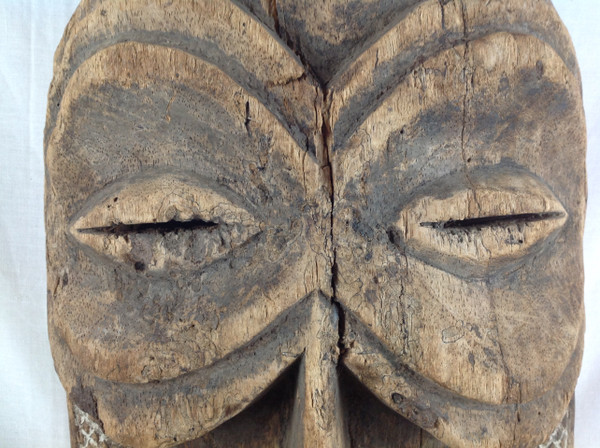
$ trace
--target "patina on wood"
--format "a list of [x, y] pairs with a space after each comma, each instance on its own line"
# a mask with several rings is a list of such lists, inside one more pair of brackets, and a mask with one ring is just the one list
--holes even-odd
[[49, 333], [57, 371], [68, 395], [73, 447], [444, 447], [573, 447], [572, 398], [581, 360], [584, 323], [581, 239], [585, 206], [585, 133], [579, 73], [568, 35], [548, 0], [319, 0], [156, 1], [124, 0], [86, 0], [76, 10], [56, 54], [45, 138]]

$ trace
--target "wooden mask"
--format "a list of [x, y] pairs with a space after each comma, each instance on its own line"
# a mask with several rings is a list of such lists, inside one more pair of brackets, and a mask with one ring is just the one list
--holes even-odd
[[585, 199], [585, 129], [579, 73], [568, 35], [548, 0], [222, 0], [216, 1], [84, 0], [75, 13], [56, 53], [45, 138], [49, 332], [56, 368], [68, 395], [73, 447], [266, 447], [426, 447], [459, 446], [500, 447], [571, 446], [573, 413], [569, 410], [581, 360], [584, 325], [582, 239]]

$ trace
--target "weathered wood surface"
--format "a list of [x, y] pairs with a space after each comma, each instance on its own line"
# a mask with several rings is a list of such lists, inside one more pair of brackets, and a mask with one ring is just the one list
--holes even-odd
[[75, 12], [56, 54], [45, 138], [49, 332], [57, 371], [68, 395], [73, 447], [267, 447], [432, 447], [453, 446], [500, 447], [573, 446], [573, 411], [569, 409], [580, 365], [584, 326], [581, 240], [585, 205], [585, 134], [579, 75], [569, 37], [548, 0], [414, 0], [300, 0], [177, 1], [87, 0]]

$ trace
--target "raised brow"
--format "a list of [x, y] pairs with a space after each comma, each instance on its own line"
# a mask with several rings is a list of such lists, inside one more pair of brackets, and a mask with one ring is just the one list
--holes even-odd
[[296, 56], [259, 22], [253, 16], [229, 1], [205, 1], [185, 2], [176, 1], [169, 5], [164, 5], [159, 1], [126, 0], [104, 1], [82, 4], [69, 23], [55, 57], [54, 81], [49, 92], [48, 113], [45, 135], [45, 147], [55, 125], [63, 94], [71, 78], [79, 66], [98, 52], [115, 44], [132, 41], [178, 49], [215, 65], [267, 107], [289, 131], [296, 141], [311, 153], [315, 153], [315, 144], [312, 138], [315, 118], [314, 106], [319, 100], [319, 93], [306, 77], [304, 68]]
[[[233, 118], [237, 117], [233, 123], [234, 129], [213, 129], [227, 136], [234, 132], [245, 135], [253, 128], [259, 129], [261, 134], [268, 135], [277, 143], [274, 149], [287, 159], [291, 166], [297, 167], [315, 163], [315, 158], [307, 154], [306, 147], [299, 144], [289, 132], [288, 128], [264, 105], [217, 67], [183, 51], [156, 45], [131, 42], [113, 45], [96, 53], [81, 64], [71, 77], [62, 96], [60, 110], [57, 116], [57, 123], [70, 123], [78, 119], [77, 113], [73, 108], [83, 93], [92, 91], [109, 84], [127, 88], [133, 85], [137, 89], [154, 88], [158, 85], [182, 85], [205, 97], [219, 102], [220, 106]], [[67, 131], [65, 126], [59, 125], [54, 127], [48, 141], [46, 158], [49, 169], [49, 179], [53, 180], [53, 175], [60, 167], [55, 166], [59, 161], [55, 154], [68, 150], [66, 146], [59, 143]], [[305, 191], [314, 191], [316, 178], [309, 176], [302, 178], [301, 173], [295, 173], [304, 183]], [[165, 109], [163, 116], [156, 117], [157, 122], [169, 118], [169, 110], [178, 99], [175, 95]], [[141, 112], [130, 108], [120, 108], [119, 112], [136, 119]], [[112, 151], [111, 147], [89, 148], [85, 151]], [[233, 164], [237, 163], [236, 158], [226, 159]], [[240, 105], [236, 97], [245, 98]], [[232, 139], [231, 146], [236, 146]]]
[[[445, 128], [458, 139], [456, 144], [464, 150], [471, 147], [468, 143], [470, 134], [474, 135], [478, 132], [468, 126], [463, 129], [464, 121], [483, 114], [481, 109], [475, 114], [477, 106], [470, 100], [476, 90], [488, 82], [499, 83], [505, 71], [505, 81], [514, 78], [515, 83], [521, 83], [516, 65], [522, 70], [532, 62], [534, 69], [537, 61], [543, 59], [545, 64], [545, 76], [549, 82], [558, 86], [565, 80], [568, 86], [569, 96], [575, 105], [580, 103], [576, 88], [578, 79], [551, 46], [532, 36], [518, 35], [499, 32], [442, 51], [421, 62], [420, 67], [389, 87], [384, 96], [374, 100], [374, 105], [368, 113], [355, 122], [356, 128], [348, 128], [341, 142], [334, 140], [334, 164], [338, 166], [335, 189], [339, 195], [355, 173], [362, 171], [364, 160], [379, 158], [398, 142], [408, 137], [403, 132], [410, 132], [410, 127], [420, 120], [431, 120], [432, 129]], [[341, 113], [340, 119], [348, 118], [343, 101], [334, 96], [331, 106], [331, 114]], [[528, 97], [522, 97], [521, 111], [530, 108], [542, 96], [534, 94]], [[419, 178], [415, 176], [409, 185], [403, 185], [409, 190], [419, 185]], [[445, 164], [436, 177], [454, 169], [451, 164]], [[478, 74], [473, 78], [474, 86], [466, 86], [468, 73]], [[419, 153], [419, 157], [427, 157], [427, 146]], [[388, 168], [404, 171], [407, 166], [392, 166]], [[516, 95], [518, 85], [514, 83], [511, 93]], [[494, 68], [489, 71], [483, 67], [493, 63]], [[453, 160], [462, 167], [466, 161]], [[493, 53], [497, 55], [489, 59], [486, 55]], [[368, 141], [368, 148], [364, 148], [362, 142]], [[502, 107], [513, 108], [510, 102]], [[538, 106], [542, 112], [548, 110]], [[509, 147], [504, 147], [502, 153]]]
[[[556, 12], [549, 2], [538, 0], [509, 0], [501, 2], [485, 3], [475, 0], [466, 0], [447, 2], [439, 0], [427, 0], [417, 5], [375, 41], [367, 41], [361, 54], [342, 71], [336, 74], [328, 85], [331, 121], [333, 130], [333, 151], [342, 148], [347, 140], [365, 120], [394, 90], [404, 77], [420, 64], [442, 51], [501, 31], [510, 33], [531, 35], [550, 45], [573, 73], [579, 84], [579, 73], [570, 39]], [[539, 15], [549, 19], [542, 24], [536, 19]]]

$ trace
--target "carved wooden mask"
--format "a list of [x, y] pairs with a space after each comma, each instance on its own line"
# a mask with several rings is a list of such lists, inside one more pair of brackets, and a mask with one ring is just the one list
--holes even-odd
[[579, 74], [569, 37], [548, 0], [327, 0], [241, 0], [233, 1], [85, 0], [76, 11], [57, 50], [45, 138], [49, 332], [57, 371], [68, 394], [73, 446], [197, 447], [230, 446], [349, 447], [536, 446], [546, 442], [572, 443], [572, 415], [560, 425], [571, 401], [581, 359], [584, 322], [581, 238], [585, 205], [585, 134]]

